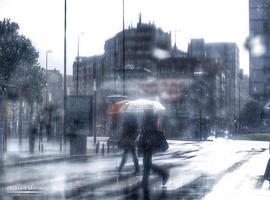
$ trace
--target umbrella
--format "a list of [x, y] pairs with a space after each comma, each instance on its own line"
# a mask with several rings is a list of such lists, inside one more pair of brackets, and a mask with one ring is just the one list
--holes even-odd
[[125, 106], [125, 104], [129, 102], [126, 100], [122, 100], [124, 101], [119, 101], [114, 104], [110, 106], [107, 112], [107, 115], [112, 115], [120, 113], [120, 111], [124, 104]]
[[140, 99], [138, 100], [128, 101], [128, 102], [122, 105], [119, 111], [122, 113], [129, 113], [131, 112], [140, 113], [144, 112], [145, 109], [152, 109], [156, 112], [163, 111], [165, 110], [165, 108], [161, 103], [157, 101], [153, 101], [144, 99]]

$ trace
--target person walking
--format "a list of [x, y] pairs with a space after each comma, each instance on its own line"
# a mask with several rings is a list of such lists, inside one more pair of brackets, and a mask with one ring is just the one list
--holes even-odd
[[119, 173], [120, 173], [125, 164], [127, 160], [128, 154], [131, 154], [135, 168], [135, 174], [139, 173], [139, 168], [138, 159], [136, 155], [135, 146], [135, 141], [138, 135], [138, 123], [135, 115], [130, 113], [125, 116], [123, 126], [122, 133], [119, 142], [119, 147], [122, 148], [123, 148], [124, 152], [123, 151], [122, 159], [120, 165], [118, 169]]
[[35, 122], [32, 122], [34, 123], [30, 125], [29, 130], [29, 149], [30, 153], [34, 153], [35, 145], [35, 141], [36, 137], [38, 134], [38, 124], [35, 120]]
[[[269, 182], [269, 189], [270, 187], [270, 159], [269, 157], [266, 167], [265, 172], [263, 176], [262, 182], [266, 180], [267, 181]], [[270, 152], [270, 142], [269, 144], [269, 154]]]
[[156, 145], [154, 144], [155, 136], [158, 132], [158, 118], [153, 109], [145, 109], [144, 112], [143, 117], [142, 128], [141, 137], [139, 141], [139, 146], [140, 150], [143, 154], [143, 168], [144, 166], [142, 184], [145, 198], [147, 198], [148, 194], [148, 185], [150, 173], [151, 168], [155, 173], [156, 173], [162, 177], [162, 184], [165, 185], [169, 177], [169, 174], [167, 170], [160, 167], [152, 163], [152, 156], [155, 151], [155, 147]]

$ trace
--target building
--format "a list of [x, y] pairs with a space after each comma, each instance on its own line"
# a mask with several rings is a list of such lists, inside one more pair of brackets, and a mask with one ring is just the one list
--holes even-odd
[[67, 93], [68, 97], [70, 95], [74, 95], [75, 94], [74, 90], [73, 81], [73, 75], [67, 75], [66, 78]]
[[190, 57], [203, 58], [209, 58], [214, 60], [220, 63], [221, 67], [220, 68], [222, 76], [221, 79], [224, 79], [225, 83], [224, 88], [225, 95], [224, 98], [225, 110], [221, 112], [223, 112], [226, 117], [228, 126], [231, 126], [233, 121], [235, 117], [239, 116], [239, 97], [238, 93], [239, 81], [239, 51], [238, 46], [234, 43], [225, 42], [215, 43], [205, 43], [203, 39], [192, 39], [189, 45], [188, 50], [188, 54]]
[[[251, 43], [249, 61], [250, 59], [250, 65], [249, 69], [250, 81], [249, 89], [251, 97], [256, 99], [263, 103], [267, 102], [270, 96], [270, 0], [249, 0], [249, 23], [250, 41]], [[264, 48], [265, 51], [258, 54], [252, 50], [252, 42], [257, 42], [255, 41], [259, 41]]]
[[[43, 94], [43, 104], [45, 107], [46, 101], [48, 105], [49, 104], [59, 107], [62, 107], [63, 103], [63, 79], [62, 75], [59, 70], [53, 69], [55, 70], [49, 70], [43, 69], [44, 77], [45, 75], [45, 78], [47, 73], [47, 77], [46, 79], [47, 85], [44, 89]], [[47, 89], [47, 93], [46, 91]], [[47, 102], [46, 100], [47, 98]]]
[[[113, 37], [107, 40], [104, 47], [105, 51], [104, 55], [105, 59], [106, 72], [107, 80], [115, 80], [113, 81], [122, 80], [126, 76], [132, 76], [132, 73], [136, 74], [143, 78], [146, 78], [140, 75], [148, 74], [150, 76], [155, 74], [157, 69], [156, 68], [159, 57], [159, 55], [163, 56], [163, 54], [169, 54], [171, 47], [171, 34], [165, 32], [161, 29], [156, 27], [154, 23], [143, 23], [140, 14], [139, 21], [136, 27], [130, 27], [118, 33]], [[115, 90], [121, 87], [121, 84], [115, 85]], [[123, 70], [123, 66], [125, 66], [125, 70]]]
[[104, 72], [103, 74], [104, 66], [104, 57], [103, 55], [99, 55], [97, 56], [83, 57], [79, 57], [79, 63], [78, 61], [77, 63], [78, 59], [77, 57], [75, 62], [74, 60], [73, 67], [73, 80], [74, 94], [83, 95], [92, 95], [97, 89], [98, 91], [101, 86], [102, 81], [104, 78], [103, 79]]
[[208, 128], [216, 126], [221, 126], [220, 120], [218, 118], [220, 115], [219, 111], [225, 108], [223, 103], [224, 93], [224, 82], [220, 82], [220, 67], [219, 63], [212, 59], [207, 58], [183, 57], [170, 57], [159, 62], [158, 67], [159, 93], [160, 93], [159, 100], [165, 105], [167, 116], [171, 119], [166, 121], [166, 126], [167, 132], [175, 137], [183, 136], [196, 137], [199, 136], [194, 133], [201, 134], [203, 130], [201, 129], [206, 129], [206, 126], [202, 127], [202, 121], [206, 119], [208, 120]]
[[46, 81], [47, 83], [42, 95], [43, 100], [42, 105], [43, 108], [41, 113], [43, 120], [46, 132], [47, 139], [49, 140], [53, 138], [54, 137], [60, 136], [62, 124], [62, 120], [63, 100], [63, 77], [59, 70], [53, 69], [55, 70], [49, 70], [43, 69], [44, 77], [46, 77]]
[[142, 23], [141, 15], [136, 27], [131, 27], [120, 32], [105, 42], [103, 55], [88, 57], [81, 57], [77, 58], [73, 65], [73, 83], [75, 88], [78, 88], [78, 95], [88, 95], [95, 94], [96, 89], [97, 102], [101, 104], [97, 107], [104, 108], [100, 113], [106, 114], [105, 106], [106, 104], [105, 97], [112, 95], [121, 95], [128, 96], [129, 99], [138, 98], [159, 99], [166, 107], [168, 117], [173, 124], [167, 124], [170, 128], [169, 132], [181, 136], [188, 122], [193, 125], [194, 119], [201, 122], [197, 126], [201, 127], [203, 118], [211, 119], [211, 125], [215, 125], [224, 128], [228, 126], [229, 122], [233, 122], [234, 116], [238, 116], [237, 105], [238, 99], [238, 72], [239, 66], [237, 45], [233, 43], [205, 43], [203, 39], [193, 40], [189, 43], [188, 53], [184, 52], [178, 49], [176, 45], [171, 46], [171, 34], [165, 32], [161, 29], [156, 27], [154, 23]]
[[240, 83], [239, 93], [240, 97], [240, 106], [239, 104], [240, 110], [244, 110], [243, 109], [247, 103], [251, 100], [249, 93], [249, 76], [245, 75], [244, 74], [242, 78], [241, 78], [239, 83]]
[[109, 95], [112, 89], [111, 85], [105, 79], [104, 56], [102, 55], [95, 55], [97, 56], [83, 57], [76, 58], [76, 60], [73, 64], [73, 81], [74, 95], [84, 95], [93, 96], [95, 102], [96, 108], [95, 113], [96, 111], [96, 118], [98, 123], [101, 123], [102, 119], [105, 118], [106, 108], [104, 108], [105, 101], [105, 97]]

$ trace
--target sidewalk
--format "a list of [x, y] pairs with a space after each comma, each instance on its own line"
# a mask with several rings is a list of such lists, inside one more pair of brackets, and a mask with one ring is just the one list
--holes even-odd
[[57, 142], [51, 142], [43, 141], [43, 151], [38, 149], [39, 144], [37, 140], [35, 143], [35, 148], [34, 153], [29, 153], [29, 144], [28, 139], [23, 139], [21, 145], [19, 145], [19, 139], [9, 139], [7, 143], [7, 151], [4, 156], [3, 162], [0, 166], [8, 167], [21, 166], [38, 164], [68, 160], [76, 159], [85, 158], [96, 155], [96, 144], [100, 143], [99, 144], [99, 152], [101, 152], [102, 144], [106, 147], [106, 153], [107, 149], [107, 137], [97, 137], [97, 143], [95, 144], [92, 137], [87, 137], [87, 153], [84, 155], [69, 156], [69, 141], [66, 142], [66, 144], [62, 143], [62, 151], [60, 151], [60, 145], [59, 141]]

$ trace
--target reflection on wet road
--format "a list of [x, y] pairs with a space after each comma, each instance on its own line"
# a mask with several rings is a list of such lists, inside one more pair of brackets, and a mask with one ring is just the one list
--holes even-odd
[[[150, 196], [151, 199], [218, 199], [255, 199], [250, 197], [256, 196], [256, 199], [269, 199], [270, 193], [265, 183], [261, 188], [256, 188], [256, 184], [263, 173], [268, 159], [268, 143], [262, 142], [236, 141], [226, 140], [219, 139], [219, 140], [199, 142], [170, 141], [170, 148], [167, 152], [155, 155], [152, 161], [170, 170], [170, 177], [165, 187], [161, 187], [161, 180], [153, 173], [150, 178], [151, 187]], [[2, 199], [109, 199], [143, 199], [141, 186], [142, 170], [140, 175], [134, 176], [132, 162], [128, 162], [120, 176], [117, 171], [121, 156], [117, 153], [103, 156], [96, 156], [83, 161], [69, 161], [31, 166], [6, 168], [1, 171], [1, 175], [0, 184]], [[32, 192], [32, 194], [21, 194], [25, 190], [26, 193]], [[16, 193], [16, 189], [20, 189], [19, 194]], [[140, 157], [140, 164], [143, 162]]]

